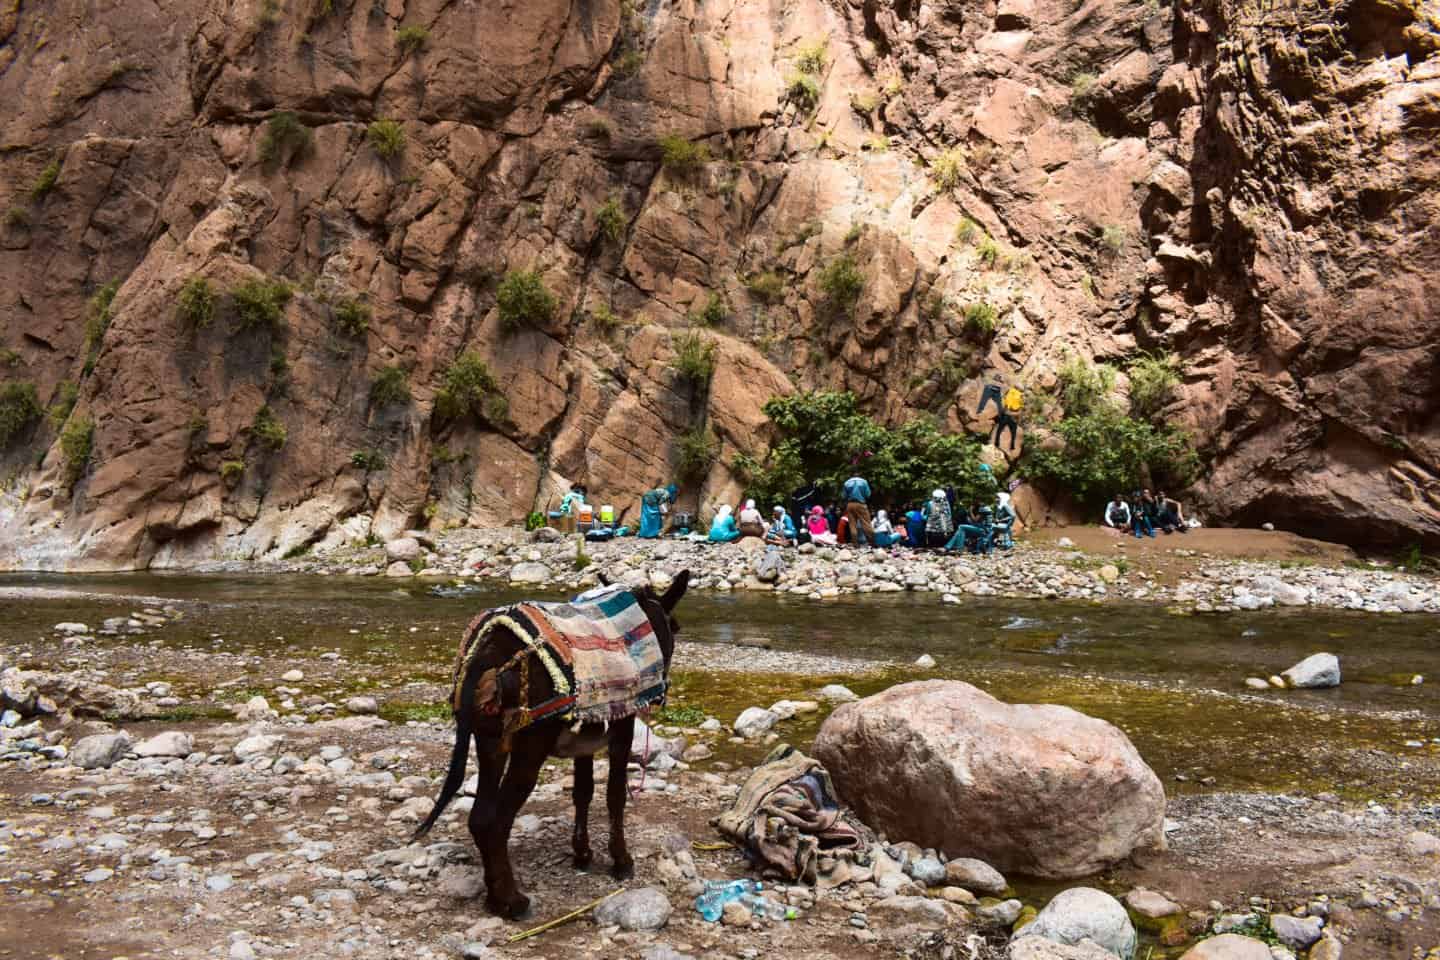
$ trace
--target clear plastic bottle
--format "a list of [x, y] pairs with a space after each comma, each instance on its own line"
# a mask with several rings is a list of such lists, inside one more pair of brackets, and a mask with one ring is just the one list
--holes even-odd
[[695, 905], [697, 910], [707, 922], [718, 922], [727, 903], [744, 898], [748, 895], [756, 894], [763, 888], [760, 882], [748, 879], [741, 879], [732, 881], [711, 880], [706, 882], [704, 891], [696, 898]]

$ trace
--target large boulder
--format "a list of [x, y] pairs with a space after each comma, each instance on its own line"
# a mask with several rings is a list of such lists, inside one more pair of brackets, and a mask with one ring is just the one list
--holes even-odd
[[933, 680], [899, 685], [869, 698], [839, 707], [824, 724], [815, 742], [814, 755], [828, 768], [841, 795], [867, 824], [888, 836], [982, 860], [1003, 871], [1043, 877], [1067, 878], [1091, 875], [1143, 848], [1163, 848], [1164, 793], [1160, 782], [1120, 729], [1061, 705], [1009, 705], [964, 682]]
[[1324, 688], [1338, 686], [1341, 682], [1341, 672], [1338, 657], [1329, 653], [1317, 653], [1306, 658], [1280, 674], [1290, 688]]
[[1228, 933], [1202, 941], [1182, 955], [1181, 960], [1271, 960], [1271, 952], [1264, 942], [1248, 937]]
[[1022, 931], [1022, 937], [1039, 937], [1068, 946], [1090, 940], [1122, 960], [1130, 960], [1135, 950], [1137, 936], [1124, 906], [1112, 896], [1094, 888], [1080, 887], [1063, 891], [1051, 900]]
[[81, 739], [74, 744], [69, 753], [69, 761], [76, 766], [86, 769], [102, 769], [110, 767], [130, 750], [131, 742], [127, 733], [121, 731], [116, 733], [92, 735]]

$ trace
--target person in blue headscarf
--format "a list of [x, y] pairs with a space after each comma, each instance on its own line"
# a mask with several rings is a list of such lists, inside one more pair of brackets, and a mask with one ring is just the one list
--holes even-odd
[[640, 528], [637, 534], [639, 538], [653, 539], [660, 537], [663, 521], [663, 515], [669, 504], [675, 502], [679, 488], [673, 483], [665, 487], [658, 487], [648, 491], [642, 495]]
[[795, 545], [797, 537], [797, 532], [794, 524], [782, 505], [776, 504], [773, 509], [773, 518], [766, 530], [765, 543], [783, 546]]
[[718, 543], [726, 543], [739, 539], [741, 534], [733, 514], [733, 508], [727, 504], [721, 506], [713, 520], [708, 535], [708, 541]]

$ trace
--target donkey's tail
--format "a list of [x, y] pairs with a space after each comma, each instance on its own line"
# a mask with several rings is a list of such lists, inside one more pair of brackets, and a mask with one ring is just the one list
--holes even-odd
[[468, 758], [469, 744], [472, 731], [469, 719], [471, 711], [462, 709], [456, 716], [456, 737], [447, 774], [432, 810], [411, 837], [411, 842], [416, 842], [428, 832], [463, 785]]

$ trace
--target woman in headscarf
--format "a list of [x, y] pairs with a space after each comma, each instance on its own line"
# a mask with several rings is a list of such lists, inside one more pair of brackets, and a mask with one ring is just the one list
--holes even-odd
[[765, 537], [765, 525], [763, 517], [756, 508], [754, 499], [748, 499], [739, 515], [739, 532], [742, 537]]
[[924, 509], [926, 537], [926, 545], [933, 548], [943, 548], [952, 535], [953, 527], [949, 501], [944, 489], [935, 489]]
[[733, 508], [727, 504], [721, 506], [713, 520], [707, 537], [710, 542], [721, 543], [731, 542], [738, 539], [741, 535], [733, 515]]
[[882, 509], [877, 511], [872, 525], [874, 537], [874, 542], [877, 547], [888, 547], [902, 540], [903, 535], [895, 531], [886, 511]]
[[673, 483], [665, 487], [658, 487], [648, 491], [642, 497], [640, 526], [637, 534], [639, 538], [651, 539], [660, 537], [663, 521], [663, 515], [669, 504], [674, 503], [678, 493], [678, 487]]
[[766, 531], [764, 539], [766, 543], [783, 546], [792, 545], [796, 542], [797, 536], [796, 529], [791, 519], [781, 505], [775, 505], [772, 514], [772, 520]]
[[809, 531], [811, 541], [818, 544], [834, 546], [837, 542], [835, 534], [831, 532], [823, 507], [817, 506], [812, 507], [810, 515], [807, 520], [807, 527]]

